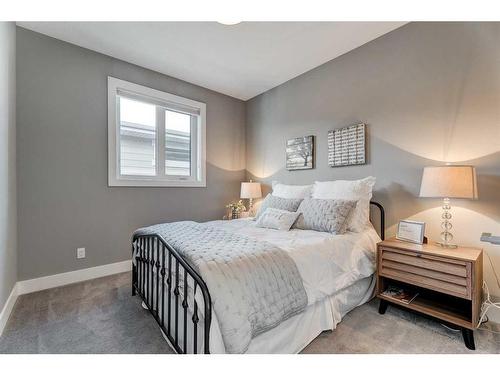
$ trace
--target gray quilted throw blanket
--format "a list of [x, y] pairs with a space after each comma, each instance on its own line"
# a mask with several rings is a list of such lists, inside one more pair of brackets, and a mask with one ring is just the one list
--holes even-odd
[[141, 229], [135, 233], [155, 233], [160, 235], [186, 259], [196, 269], [207, 284], [212, 300], [213, 309], [217, 317], [226, 349], [230, 353], [245, 353], [252, 338], [276, 326], [288, 318], [302, 311], [307, 306], [307, 296], [298, 270], [293, 260], [287, 253], [276, 246], [213, 226], [188, 221], [155, 225]]

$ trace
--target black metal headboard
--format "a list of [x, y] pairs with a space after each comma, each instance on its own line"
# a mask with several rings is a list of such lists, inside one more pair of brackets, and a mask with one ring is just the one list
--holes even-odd
[[380, 237], [383, 241], [385, 238], [385, 211], [383, 207], [380, 203], [374, 201], [370, 201], [370, 204], [376, 206], [380, 211]]

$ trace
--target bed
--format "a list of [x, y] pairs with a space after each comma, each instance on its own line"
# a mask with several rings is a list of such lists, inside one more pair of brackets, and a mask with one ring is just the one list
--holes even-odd
[[[132, 294], [141, 296], [144, 307], [150, 311], [170, 346], [178, 353], [298, 353], [323, 331], [334, 329], [346, 313], [370, 299], [374, 289], [375, 251], [377, 242], [384, 238], [384, 209], [378, 202], [369, 202], [378, 209], [379, 234], [371, 224], [362, 232], [337, 235], [309, 230], [293, 229], [287, 232], [255, 227], [255, 222], [249, 219], [210, 222], [201, 224], [189, 222], [171, 223], [166, 230], [156, 225], [136, 232], [132, 239], [133, 265]], [[209, 247], [209, 254], [218, 253], [218, 246], [223, 247], [232, 241], [238, 241], [222, 252], [221, 258], [240, 247], [248, 246], [247, 251], [266, 243], [266, 254], [270, 254], [267, 264], [259, 265], [255, 257], [244, 259], [233, 269], [217, 266], [215, 277], [206, 270], [212, 258], [199, 258], [200, 248]], [[239, 285], [228, 287], [223, 279], [217, 278], [221, 273], [241, 279]], [[197, 241], [184, 243], [184, 253], [180, 252], [182, 239], [191, 237]], [[293, 287], [298, 278], [303, 289]], [[252, 278], [244, 277], [254, 271]], [[270, 291], [272, 285], [277, 285], [274, 291]], [[284, 265], [288, 259], [292, 260], [289, 265]], [[291, 277], [295, 273], [299, 276]]]

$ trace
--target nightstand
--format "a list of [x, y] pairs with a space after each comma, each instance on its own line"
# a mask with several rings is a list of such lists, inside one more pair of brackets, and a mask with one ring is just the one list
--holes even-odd
[[[466, 247], [461, 247], [454, 249], [447, 249], [435, 244], [415, 244], [404, 242], [393, 238], [379, 243], [377, 247], [377, 296], [380, 300], [379, 313], [384, 314], [389, 303], [397, 305], [433, 317], [450, 325], [461, 329], [466, 347], [475, 350], [473, 334], [478, 322], [481, 305], [483, 277], [483, 253], [481, 249]], [[408, 304], [394, 298], [381, 294], [389, 285], [403, 288], [418, 293], [417, 297]]]

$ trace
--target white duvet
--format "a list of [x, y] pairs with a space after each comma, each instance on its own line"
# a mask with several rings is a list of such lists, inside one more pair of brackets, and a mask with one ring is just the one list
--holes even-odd
[[256, 227], [255, 222], [250, 219], [240, 219], [227, 221], [214, 221], [209, 224], [235, 231], [245, 235], [266, 241], [286, 251], [296, 264], [302, 279], [308, 298], [308, 305], [311, 305], [353, 284], [357, 281], [372, 275], [375, 269], [376, 244], [381, 240], [374, 228], [369, 224], [362, 233], [347, 232], [343, 235], [333, 235], [328, 233], [309, 230], [303, 230], [293, 229], [289, 231], [276, 230]]
[[[314, 309], [324, 311], [317, 306], [327, 306], [332, 311], [328, 318], [324, 317], [318, 327], [310, 327], [311, 332], [305, 330], [302, 335], [298, 335], [293, 325], [300, 321], [302, 313], [289, 320], [293, 320], [291, 330], [286, 328], [288, 320], [270, 331], [252, 338], [251, 352], [288, 352], [288, 346], [300, 349], [306, 345], [324, 329], [331, 329], [332, 324], [339, 322], [343, 314], [359, 304], [360, 296], [356, 293], [350, 293], [347, 288], [368, 280], [366, 287], [369, 287], [369, 281], [375, 270], [376, 245], [381, 239], [370, 223], [362, 233], [347, 232], [343, 235], [333, 235], [328, 233], [309, 230], [293, 229], [289, 231], [276, 230], [256, 227], [254, 221], [250, 219], [240, 219], [227, 221], [214, 221], [206, 223], [220, 228], [268, 242], [286, 251], [295, 263], [299, 272], [308, 300], [308, 309], [303, 313], [309, 316]], [[210, 333], [210, 353], [225, 353], [226, 349], [223, 341], [217, 315], [213, 312]], [[285, 348], [268, 337], [272, 331], [274, 336], [279, 333], [283, 336], [292, 335], [289, 339], [284, 341], [292, 343]], [[199, 353], [202, 351], [202, 331], [201, 326], [198, 332]], [[334, 295], [343, 296], [339, 303], [329, 303]], [[199, 306], [203, 304], [201, 295], [198, 289], [196, 296]], [[353, 306], [346, 311], [342, 311], [342, 305]], [[189, 331], [188, 338], [188, 348], [192, 345]], [[342, 298], [347, 299], [354, 298], [353, 303]], [[313, 321], [317, 321], [318, 317], [313, 317]], [[203, 314], [200, 309], [200, 319]], [[264, 341], [259, 339], [266, 336]], [[321, 312], [320, 317], [325, 314]]]

